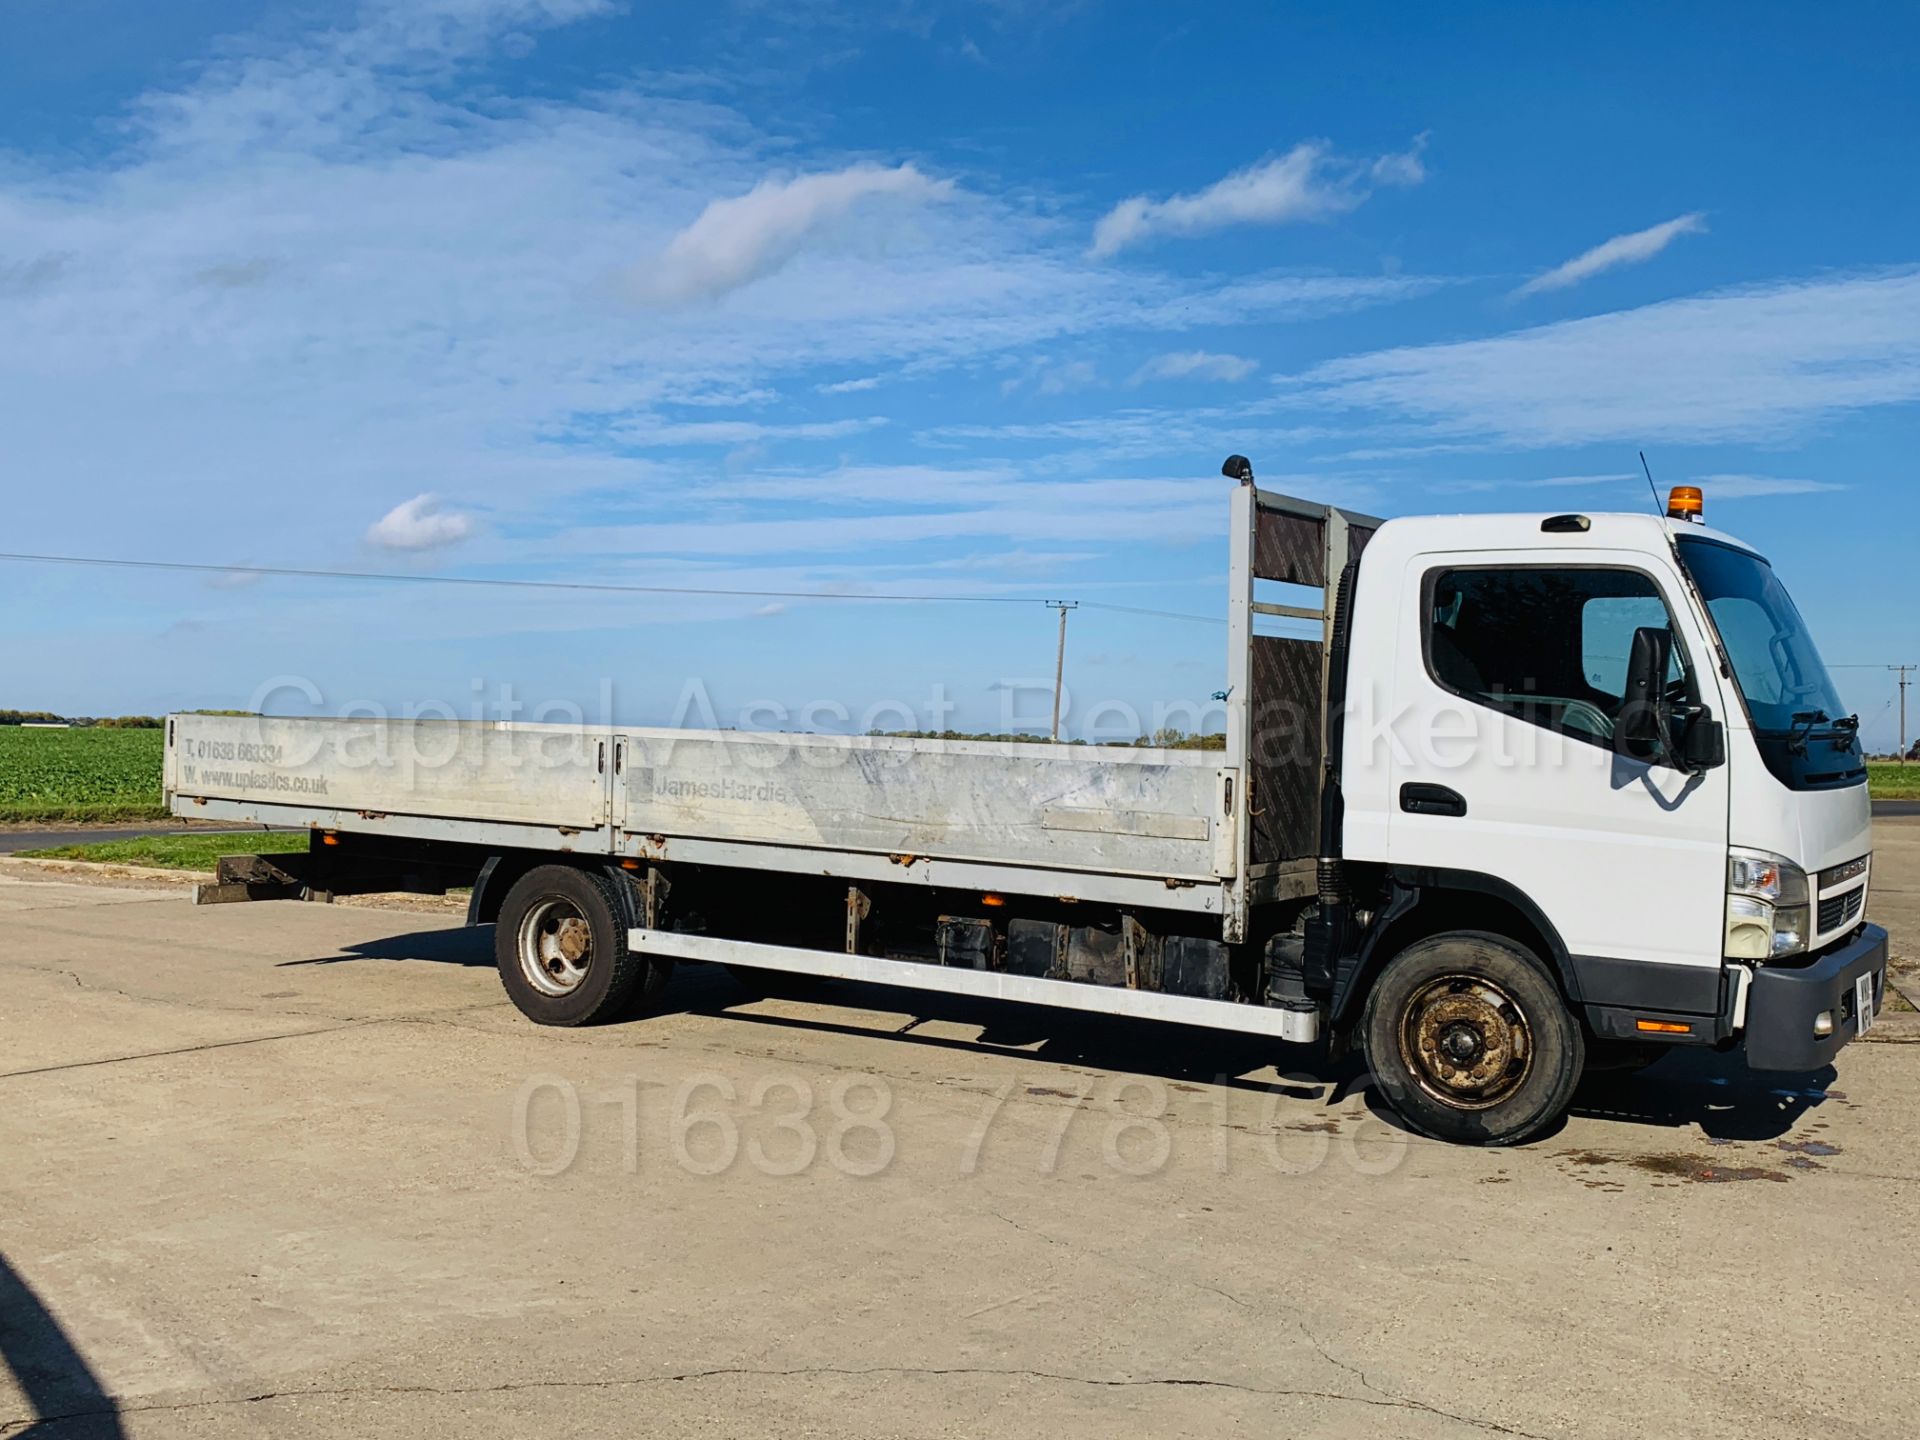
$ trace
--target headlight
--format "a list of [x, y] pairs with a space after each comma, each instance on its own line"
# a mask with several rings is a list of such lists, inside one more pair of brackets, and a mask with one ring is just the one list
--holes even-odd
[[1772, 957], [1774, 917], [1774, 907], [1762, 901], [1736, 895], [1729, 897], [1725, 952], [1727, 959], [1762, 961]]
[[1793, 907], [1776, 907], [1774, 915], [1772, 956], [1778, 958], [1802, 953], [1807, 949], [1810, 936], [1809, 907], [1802, 905]]
[[1728, 889], [1730, 894], [1748, 896], [1778, 905], [1806, 905], [1808, 901], [1808, 883], [1806, 873], [1786, 859], [1759, 851], [1735, 850], [1730, 853]]
[[1759, 851], [1734, 850], [1729, 855], [1727, 923], [1724, 953], [1728, 958], [1750, 960], [1774, 959], [1799, 954], [1808, 947], [1810, 924], [1809, 885], [1805, 872], [1783, 858]]

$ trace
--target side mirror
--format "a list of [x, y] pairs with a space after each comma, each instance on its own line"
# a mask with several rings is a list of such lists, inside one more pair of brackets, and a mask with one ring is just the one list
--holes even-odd
[[1615, 752], [1650, 764], [1673, 757], [1674, 751], [1663, 694], [1672, 658], [1672, 632], [1660, 627], [1639, 627], [1634, 633], [1625, 677], [1625, 690], [1615, 728]]
[[1707, 706], [1676, 705], [1666, 698], [1667, 679], [1672, 665], [1673, 639], [1671, 631], [1662, 627], [1642, 627], [1635, 631], [1627, 667], [1625, 692], [1615, 731], [1615, 752], [1645, 763], [1665, 763], [1690, 774], [1705, 771], [1726, 763], [1726, 729]]

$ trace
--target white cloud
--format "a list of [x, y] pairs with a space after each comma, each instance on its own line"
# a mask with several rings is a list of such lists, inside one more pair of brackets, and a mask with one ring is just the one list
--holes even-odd
[[1421, 441], [1473, 436], [1508, 446], [1551, 446], [1596, 442], [1763, 440], [1794, 434], [1829, 416], [1869, 407], [1920, 401], [1920, 268], [1727, 291], [1526, 329], [1495, 338], [1390, 349], [1327, 362], [1288, 380], [1286, 393], [1298, 405], [1374, 410], [1413, 424]]
[[[697, 496], [663, 496], [614, 520], [578, 524], [549, 540], [557, 563], [593, 569], [607, 562], [681, 568], [700, 556], [718, 563], [746, 563], [758, 557], [796, 557], [776, 565], [833, 558], [924, 584], [929, 570], [1003, 568], [1003, 580], [977, 578], [981, 585], [1031, 583], [1037, 569], [1085, 559], [1112, 544], [1179, 545], [1219, 539], [1225, 531], [1227, 486], [1215, 473], [1138, 479], [1097, 470], [1077, 479], [1034, 480], [1022, 465], [997, 467], [851, 466], [831, 471], [749, 475]], [[1378, 495], [1375, 488], [1353, 478], [1268, 474], [1264, 483], [1364, 507]], [[973, 556], [958, 548], [969, 543], [995, 547], [1039, 547], [1043, 553], [1021, 566], [1007, 555]], [[934, 560], [908, 547], [937, 546]], [[1100, 583], [1131, 583], [1110, 576]]]
[[1850, 488], [1841, 483], [1799, 478], [1765, 476], [1745, 474], [1709, 474], [1692, 477], [1688, 483], [1701, 487], [1709, 500], [1758, 498], [1833, 492]]
[[1186, 480], [1081, 482], [1032, 488], [1016, 485], [991, 496], [963, 498], [945, 507], [856, 514], [830, 514], [812, 506], [804, 516], [748, 519], [730, 512], [708, 517], [682, 517], [641, 524], [585, 527], [555, 537], [553, 545], [570, 551], [628, 557], [741, 557], [759, 555], [857, 555], [888, 546], [968, 540], [1026, 543], [1143, 541], [1157, 544], [1188, 542], [1219, 536], [1225, 521], [1225, 492], [1212, 476]]
[[1431, 132], [1423, 132], [1416, 137], [1406, 151], [1386, 154], [1377, 158], [1368, 169], [1375, 183], [1396, 186], [1411, 186], [1423, 183], [1427, 176], [1424, 155]]
[[1195, 350], [1163, 354], [1148, 361], [1135, 372], [1128, 383], [1138, 385], [1150, 380], [1192, 378], [1226, 382], [1236, 382], [1246, 379], [1258, 369], [1259, 361], [1236, 355]]
[[1645, 479], [1639, 472], [1518, 478], [1442, 480], [1424, 483], [1424, 487], [1440, 493], [1473, 494], [1511, 493], [1528, 490], [1589, 489], [1640, 486], [1644, 494]]
[[1019, 373], [1002, 380], [998, 391], [1003, 398], [1028, 389], [1041, 396], [1053, 397], [1088, 388], [1099, 382], [1098, 370], [1093, 362], [1084, 360], [1060, 362], [1042, 355], [1026, 363]]
[[735, 420], [729, 421], [666, 422], [645, 418], [612, 426], [611, 436], [634, 448], [662, 448], [711, 445], [733, 446], [762, 444], [771, 441], [807, 441], [843, 439], [886, 426], [887, 418], [875, 416], [831, 421], [772, 423]]
[[[1508, 493], [1529, 490], [1579, 489], [1624, 490], [1631, 493], [1636, 505], [1651, 506], [1656, 496], [1665, 497], [1667, 487], [1657, 479], [1651, 491], [1643, 471], [1608, 474], [1570, 475], [1535, 478], [1428, 482], [1426, 488], [1445, 493]], [[1809, 479], [1721, 473], [1688, 477], [1684, 482], [1702, 487], [1710, 504], [1718, 500], [1736, 500], [1833, 492], [1849, 488], [1843, 484]]]
[[1243, 224], [1280, 224], [1323, 219], [1355, 209], [1369, 196], [1361, 177], [1369, 175], [1379, 183], [1411, 186], [1426, 177], [1420, 156], [1426, 140], [1422, 135], [1407, 153], [1383, 157], [1364, 167], [1337, 160], [1323, 141], [1302, 142], [1285, 154], [1232, 173], [1200, 191], [1159, 200], [1140, 194], [1120, 202], [1097, 222], [1088, 255], [1103, 259], [1156, 234], [1191, 236]]
[[679, 393], [664, 393], [662, 399], [676, 405], [699, 408], [718, 409], [753, 409], [781, 400], [780, 392], [764, 387], [731, 387], [693, 389]]
[[1038, 393], [1045, 396], [1059, 395], [1096, 384], [1098, 379], [1096, 366], [1091, 361], [1074, 361], [1045, 369], [1035, 382]]
[[802, 175], [785, 181], [764, 180], [742, 197], [712, 201], [692, 224], [674, 236], [660, 256], [628, 273], [628, 288], [633, 295], [646, 301], [669, 304], [714, 299], [772, 273], [792, 260], [809, 237], [875, 196], [923, 202], [952, 195], [952, 182], [931, 180], [909, 163], [889, 169], [860, 164], [832, 172]]
[[866, 376], [827, 383], [818, 384], [815, 388], [819, 394], [837, 394], [858, 393], [873, 390], [882, 383], [880, 376]]
[[[84, 525], [103, 551], [140, 543], [213, 558], [245, 554], [264, 564], [334, 564], [366, 540], [367, 520], [458, 475], [459, 511], [536, 528], [576, 497], [676, 496], [727, 487], [706, 447], [765, 446], [753, 470], [789, 466], [803, 445], [870, 459], [881, 417], [838, 419], [816, 386], [948, 371], [955, 406], [989, 401], [1006, 359], [1121, 333], [1177, 336], [1231, 324], [1297, 321], [1421, 295], [1442, 282], [1424, 276], [1258, 274], [1226, 280], [1088, 267], [1042, 203], [1006, 201], [882, 167], [880, 187], [781, 188], [766, 212], [712, 207], [714, 195], [750, 199], [776, 164], [841, 181], [862, 171], [845, 156], [805, 151], [718, 106], [632, 89], [515, 100], [511, 66], [492, 66], [487, 36], [584, 7], [449, 0], [435, 8], [384, 6], [357, 30], [330, 19], [306, 38], [222, 42], [223, 59], [141, 100], [102, 153], [10, 153], [0, 171], [0, 389], [8, 396], [7, 465], [22, 474], [129, 478], [91, 508], [76, 484], [37, 485], [7, 496], [7, 525], [19, 548], [60, 549]], [[706, 212], [734, 262], [680, 276], [759, 275], [712, 304], [638, 308], [613, 292], [640, 255], [666, 256]], [[1218, 438], [1155, 416], [1118, 434], [1102, 419], [1060, 436], [1081, 455], [1153, 455]], [[237, 492], [268, 473], [290, 491], [324, 497], [298, 527], [274, 527], [249, 507], [179, 505], [175, 497]], [[540, 534], [507, 542], [470, 520], [469, 556], [539, 566]], [[852, 192], [851, 206], [912, 206], [906, 223], [871, 225], [858, 207], [827, 217]], [[1066, 368], [1046, 385], [1064, 391], [1094, 375]], [[486, 59], [485, 83], [469, 86], [466, 64]], [[960, 448], [996, 454], [1000, 437]], [[1056, 462], [1028, 453], [1030, 472]]]
[[366, 540], [372, 545], [394, 551], [417, 552], [443, 548], [466, 540], [473, 531], [472, 517], [462, 512], [442, 509], [439, 496], [424, 492], [393, 508], [366, 530]]
[[51, 285], [65, 270], [70, 257], [62, 254], [45, 254], [17, 262], [0, 262], [0, 296], [13, 295], [28, 295]]
[[1707, 228], [1703, 212], [1693, 212], [1642, 230], [1616, 236], [1527, 282], [1513, 292], [1516, 298], [1571, 286], [1604, 271], [1624, 265], [1644, 262], [1660, 253], [1679, 235], [1704, 232]]

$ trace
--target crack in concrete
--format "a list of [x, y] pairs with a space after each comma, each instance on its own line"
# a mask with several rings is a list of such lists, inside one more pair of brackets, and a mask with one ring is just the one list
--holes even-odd
[[[338, 1022], [307, 1029], [220, 1041], [1, 1072], [0, 1081], [33, 1076], [268, 1043], [274, 1041], [306, 1038], [383, 1025], [431, 1025], [483, 1035], [494, 1033], [477, 1027], [462, 1025], [447, 1017], [477, 1010], [492, 1009], [509, 1003], [503, 1000], [399, 1015], [342, 1017], [317, 1014], [311, 1018]], [[159, 997], [144, 997], [117, 990], [111, 992], [133, 1000], [153, 999], [155, 1003], [174, 1004], [211, 1013], [263, 1013], [251, 1011], [232, 1011], [224, 1007], [201, 1007], [188, 1002], [178, 1002]], [[285, 1014], [298, 1012], [264, 1012]]]
[[[84, 908], [77, 904], [51, 904], [8, 907], [3, 913], [10, 917], [24, 915], [44, 915], [60, 913], [69, 913]], [[128, 907], [151, 903], [147, 898], [142, 899], [110, 900], [103, 903], [117, 907]], [[153, 898], [175, 898], [172, 894]]]
[[[988, 1210], [989, 1214], [1021, 1233], [1043, 1241], [1052, 1246], [1071, 1250], [1077, 1248], [1068, 1241], [1058, 1238], [1038, 1229], [1021, 1223], [997, 1210]], [[1093, 1251], [1096, 1255], [1101, 1252]]]
[[1271, 1387], [1201, 1376], [1085, 1376], [1030, 1368], [889, 1366], [855, 1367], [825, 1365], [784, 1368], [729, 1366], [654, 1375], [594, 1380], [530, 1380], [471, 1386], [389, 1385], [319, 1387], [198, 1401], [128, 1405], [110, 1399], [107, 1405], [61, 1413], [0, 1421], [0, 1437], [31, 1426], [50, 1426], [74, 1420], [255, 1405], [284, 1400], [420, 1395], [442, 1397], [501, 1394], [545, 1390], [583, 1390], [633, 1388], [719, 1379], [896, 1378], [921, 1379], [966, 1378], [1026, 1379], [1046, 1383], [1112, 1389], [1157, 1388], [1212, 1389], [1273, 1399], [1306, 1399], [1424, 1413], [1490, 1433], [1542, 1440], [1546, 1437], [1488, 1420], [1459, 1414], [1420, 1402], [1384, 1395], [1363, 1396], [1301, 1387]]
[[113, 1056], [10, 1071], [0, 1073], [0, 1080], [19, 1078], [73, 1070], [122, 1064], [141, 1060], [161, 1058], [335, 1033], [342, 1030], [388, 1022], [383, 1019], [369, 1019], [298, 1031], [212, 1042], [127, 1055]]
[[373, 1018], [386, 1018], [335, 1014], [317, 1011], [306, 1012], [269, 1007], [226, 1005], [133, 991], [118, 986], [87, 982], [77, 971], [66, 968], [57, 969], [0, 961], [0, 969], [33, 975], [65, 975], [76, 987], [97, 995], [111, 995], [139, 1003], [165, 1006], [199, 1013], [261, 1017], [276, 1016], [305, 1018], [324, 1021], [353, 1022]]
[[[1311, 1329], [1303, 1318], [1295, 1316], [1293, 1322], [1302, 1337], [1328, 1365], [1349, 1376], [1381, 1403], [1424, 1412], [1505, 1433], [1522, 1434], [1488, 1422], [1473, 1420], [1383, 1388], [1373, 1382], [1362, 1367], [1337, 1357]], [[1076, 1246], [1069, 1240], [1058, 1238], [1036, 1228], [1024, 1225], [998, 1210], [988, 1210], [989, 1214], [1019, 1232], [1041, 1240], [1052, 1246], [1070, 1250], [1081, 1249], [1110, 1261], [1116, 1258], [1094, 1248]], [[1213, 1283], [1189, 1277], [1155, 1277], [1176, 1278], [1190, 1287], [1216, 1296], [1251, 1314], [1265, 1314], [1262, 1308]], [[1365, 1397], [1348, 1397], [1359, 1401]]]
[[1296, 1317], [1296, 1325], [1300, 1333], [1325, 1362], [1355, 1379], [1362, 1388], [1378, 1396], [1396, 1400], [1420, 1408], [1426, 1408], [1423, 1403], [1398, 1396], [1375, 1385], [1361, 1367], [1336, 1357], [1309, 1327], [1304, 1320]]
[[[1328, 1122], [1352, 1121], [1357, 1125], [1375, 1117], [1369, 1110], [1327, 1110], [1318, 1118], [1284, 1123], [1248, 1122], [1221, 1119], [1219, 1110], [1209, 1110], [1205, 1099], [1184, 1110], [1176, 1100], [1165, 1113], [1154, 1118], [1169, 1126], [1271, 1140], [1283, 1132], [1300, 1134], [1331, 1133], [1324, 1128]], [[986, 1099], [995, 1098], [997, 1090], [945, 1075], [874, 1065], [872, 1071], [890, 1080], [923, 1083], [940, 1090]], [[1019, 1102], [1038, 1108], [1082, 1108], [1089, 1114], [1117, 1114], [1113, 1106], [1085, 1097], [1051, 1097], [1028, 1090], [1008, 1096], [1008, 1105]], [[1413, 1148], [1452, 1149], [1445, 1142], [1433, 1141], [1408, 1131], [1393, 1129], [1392, 1138]], [[1273, 1086], [1257, 1085], [1227, 1087], [1227, 1095], [1263, 1096], [1272, 1092]], [[1086, 1076], [1097, 1081], [1129, 1074], [1123, 1071], [1088, 1072], [1059, 1066], [1067, 1076]], [[767, 1057], [797, 1063], [781, 1053], [769, 1051]], [[739, 1054], [723, 1046], [704, 1046], [711, 1051]], [[887, 1038], [894, 1032], [876, 1033], [877, 1038]], [[993, 1055], [1006, 1052], [982, 1051]]]

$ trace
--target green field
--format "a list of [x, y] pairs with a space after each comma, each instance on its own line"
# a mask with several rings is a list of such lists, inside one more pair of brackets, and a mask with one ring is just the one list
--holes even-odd
[[24, 858], [63, 859], [195, 871], [213, 871], [220, 856], [253, 853], [296, 853], [308, 850], [308, 833], [301, 832], [187, 833], [47, 848], [20, 852]]
[[83, 821], [157, 818], [166, 814], [162, 801], [163, 729], [51, 728], [0, 726], [0, 821]]
[[[164, 818], [161, 787], [164, 730], [91, 728], [52, 729], [0, 726], [0, 822], [75, 822]], [[1885, 760], [1869, 762], [1871, 792], [1875, 799], [1920, 799], [1920, 762], [1904, 766]]]
[[1873, 761], [1868, 763], [1871, 795], [1876, 799], [1920, 799], [1920, 762], [1902, 764], [1892, 761]]

